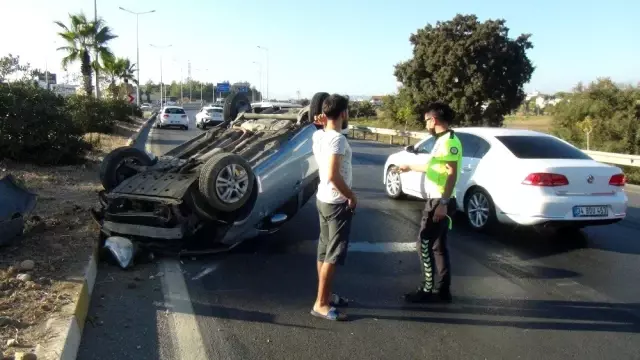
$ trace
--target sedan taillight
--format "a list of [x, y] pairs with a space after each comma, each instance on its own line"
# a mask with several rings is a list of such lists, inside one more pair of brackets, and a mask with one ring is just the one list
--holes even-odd
[[616, 186], [624, 186], [626, 183], [626, 179], [625, 175], [621, 173], [622, 174], [617, 174], [612, 176], [609, 181], [609, 185]]
[[564, 186], [569, 184], [568, 180], [565, 176], [561, 174], [547, 173], [532, 173], [527, 176], [521, 184], [536, 186]]
[[163, 118], [167, 119], [165, 118], [169, 118], [169, 115], [168, 114], [164, 114], [163, 117]]
[[181, 115], [181, 118], [185, 118], [188, 116], [186, 115]]

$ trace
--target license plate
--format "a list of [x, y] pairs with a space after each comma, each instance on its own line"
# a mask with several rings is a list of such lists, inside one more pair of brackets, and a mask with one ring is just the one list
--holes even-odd
[[608, 206], [575, 206], [573, 209], [573, 213], [574, 217], [603, 217], [608, 215]]

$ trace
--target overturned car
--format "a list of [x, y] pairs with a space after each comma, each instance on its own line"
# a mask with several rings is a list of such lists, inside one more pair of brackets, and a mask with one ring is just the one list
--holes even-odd
[[309, 105], [301, 109], [269, 109], [258, 114], [252, 112], [248, 99], [239, 92], [228, 97], [224, 105], [224, 122], [158, 157], [152, 158], [147, 152], [131, 147], [118, 148], [106, 156], [102, 163], [100, 177], [105, 190], [99, 193], [101, 208], [91, 211], [101, 230], [101, 242], [110, 237], [127, 238], [142, 247], [186, 253], [208, 253], [228, 250], [248, 239], [263, 233], [273, 233], [293, 217], [315, 193], [319, 179], [317, 166], [312, 153], [312, 134], [323, 125], [314, 122], [315, 115], [320, 113], [322, 104], [328, 93], [317, 93]]

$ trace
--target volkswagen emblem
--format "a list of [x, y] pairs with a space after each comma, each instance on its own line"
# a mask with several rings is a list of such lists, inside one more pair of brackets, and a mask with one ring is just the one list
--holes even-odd
[[587, 182], [590, 184], [592, 184], [594, 180], [594, 176], [593, 175], [589, 175], [587, 178]]

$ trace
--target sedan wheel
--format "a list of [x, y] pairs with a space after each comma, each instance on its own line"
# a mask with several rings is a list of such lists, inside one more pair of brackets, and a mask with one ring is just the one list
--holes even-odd
[[465, 211], [469, 225], [476, 230], [482, 231], [490, 228], [495, 223], [495, 208], [489, 195], [483, 190], [478, 188], [473, 190], [471, 194], [467, 198], [465, 202]]
[[385, 188], [388, 197], [395, 199], [401, 198], [403, 194], [402, 191], [402, 187], [401, 183], [400, 174], [395, 167], [391, 166], [387, 171]]

